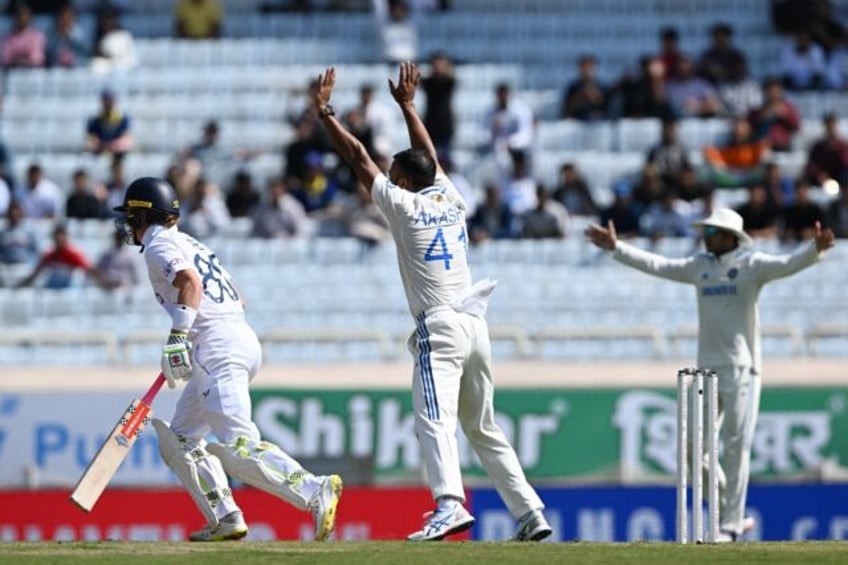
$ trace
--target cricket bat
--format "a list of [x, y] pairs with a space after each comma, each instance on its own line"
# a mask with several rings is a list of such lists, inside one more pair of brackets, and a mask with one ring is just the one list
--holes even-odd
[[153, 415], [152, 404], [154, 398], [167, 378], [161, 372], [142, 398], [133, 400], [87, 467], [70, 496], [71, 501], [88, 513], [92, 509], [134, 444]]

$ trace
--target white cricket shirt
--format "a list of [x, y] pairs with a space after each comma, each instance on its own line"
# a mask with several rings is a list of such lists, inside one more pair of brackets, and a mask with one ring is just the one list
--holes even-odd
[[435, 184], [416, 193], [410, 192], [395, 185], [382, 173], [375, 178], [372, 188], [372, 198], [387, 220], [396, 245], [400, 273], [411, 313], [415, 316], [431, 308], [439, 306], [450, 306], [469, 291], [471, 284], [471, 275], [467, 260], [467, 240], [465, 203], [449, 178], [442, 174], [436, 175]]
[[694, 285], [697, 293], [698, 315], [698, 365], [702, 367], [750, 366], [757, 374], [761, 374], [762, 360], [758, 299], [760, 291], [767, 282], [793, 274], [817, 262], [821, 255], [812, 241], [804, 244], [791, 254], [769, 254], [744, 246], [717, 257], [711, 253], [705, 252], [684, 258], [669, 258], [642, 250], [622, 241], [618, 241], [613, 255], [616, 260], [642, 271], [664, 278]]
[[222, 267], [213, 251], [187, 234], [180, 232], [175, 226], [170, 228], [155, 225], [148, 228], [142, 239], [149, 278], [157, 300], [170, 316], [176, 308], [178, 289], [172, 284], [177, 273], [183, 270], [192, 269], [198, 273], [203, 285], [203, 293], [193, 331], [204, 330], [210, 324], [219, 319], [243, 319], [244, 311], [240, 298], [233, 284], [230, 274]]

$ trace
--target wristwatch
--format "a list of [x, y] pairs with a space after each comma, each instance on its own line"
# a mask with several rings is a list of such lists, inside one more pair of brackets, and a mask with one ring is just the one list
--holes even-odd
[[335, 114], [334, 108], [329, 104], [325, 104], [318, 109], [318, 112], [321, 117], [334, 116]]

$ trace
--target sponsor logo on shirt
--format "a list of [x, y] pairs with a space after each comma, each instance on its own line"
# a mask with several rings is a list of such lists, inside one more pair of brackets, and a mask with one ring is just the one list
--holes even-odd
[[733, 296], [737, 295], [737, 288], [735, 284], [725, 284], [721, 285], [705, 286], [701, 288], [702, 296]]

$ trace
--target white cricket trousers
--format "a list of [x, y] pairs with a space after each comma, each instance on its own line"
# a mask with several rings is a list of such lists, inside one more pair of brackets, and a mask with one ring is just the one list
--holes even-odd
[[[261, 440], [259, 430], [251, 418], [251, 401], [249, 393], [249, 382], [259, 370], [262, 360], [261, 345], [254, 331], [245, 321], [217, 324], [194, 337], [192, 352], [192, 375], [178, 401], [171, 426], [174, 433], [187, 439], [189, 449], [205, 446], [204, 438], [211, 432], [238, 460], [250, 463], [249, 469], [235, 478], [271, 493], [302, 509], [306, 509], [308, 501], [321, 485], [321, 478], [304, 471], [299, 463], [276, 445]], [[228, 481], [219, 464], [213, 464], [213, 468], [204, 478], [207, 485], [201, 488], [229, 492]], [[225, 496], [215, 510], [219, 518], [238, 508], [233, 499]]]
[[253, 441], [260, 441], [259, 431], [251, 419], [251, 402], [249, 394], [249, 382], [259, 370], [262, 360], [261, 346], [256, 335], [246, 322], [221, 324], [199, 333], [193, 338], [191, 355], [193, 366], [192, 375], [179, 399], [171, 425], [172, 430], [179, 435], [192, 438], [204, 438], [211, 431], [220, 443], [233, 444], [241, 435]]
[[512, 516], [517, 519], [530, 511], [543, 509], [544, 505], [527, 480], [514, 450], [494, 418], [491, 349], [487, 324], [484, 319], [446, 307], [438, 307], [418, 315], [416, 319], [416, 332], [409, 338], [408, 345], [415, 361], [412, 384], [415, 425], [425, 472], [434, 500], [447, 495], [465, 501], [456, 435], [458, 420], [464, 433]]
[[743, 530], [749, 481], [751, 452], [759, 409], [761, 389], [761, 379], [747, 367], [726, 366], [715, 368], [719, 383], [719, 437], [722, 448], [722, 454], [720, 458], [721, 470], [727, 481], [719, 487], [719, 525], [722, 530], [741, 534]]

